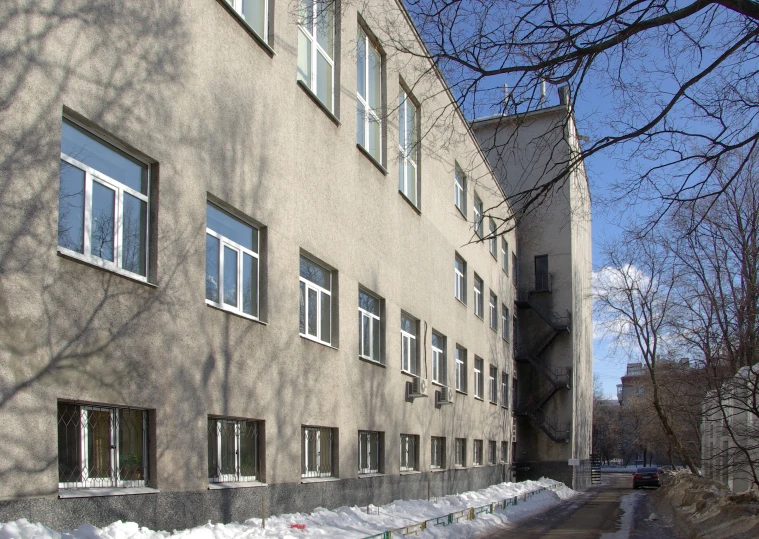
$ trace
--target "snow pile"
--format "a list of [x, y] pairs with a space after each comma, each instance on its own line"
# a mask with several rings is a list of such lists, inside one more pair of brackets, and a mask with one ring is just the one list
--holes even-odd
[[[488, 530], [505, 525], [545, 509], [573, 496], [575, 492], [561, 483], [543, 478], [537, 481], [526, 481], [518, 483], [504, 483], [480, 490], [430, 500], [395, 501], [380, 507], [343, 507], [333, 510], [318, 508], [311, 514], [301, 513], [287, 514], [266, 518], [266, 529], [261, 528], [261, 519], [253, 518], [241, 523], [219, 524], [208, 523], [203, 526], [171, 532], [150, 530], [132, 522], [118, 521], [100, 529], [85, 523], [73, 532], [58, 532], [39, 524], [33, 524], [23, 519], [0, 525], [0, 539], [208, 539], [276, 537], [291, 538], [307, 537], [362, 538], [381, 533], [387, 530], [401, 528], [471, 508], [498, 502], [518, 496], [518, 503], [493, 512], [477, 514], [475, 520], [464, 520], [445, 526], [429, 526], [419, 537], [452, 538], [471, 537]], [[548, 489], [528, 497], [524, 502], [524, 496], [541, 488]]]

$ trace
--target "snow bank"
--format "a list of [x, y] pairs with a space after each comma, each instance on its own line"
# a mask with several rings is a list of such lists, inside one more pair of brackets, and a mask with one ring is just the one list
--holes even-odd
[[33, 524], [23, 519], [0, 525], [0, 539], [218, 539], [270, 537], [295, 538], [306, 537], [361, 538], [381, 533], [387, 530], [401, 528], [446, 515], [525, 495], [543, 488], [547, 489], [503, 509], [496, 509], [493, 514], [483, 513], [477, 514], [475, 520], [464, 520], [445, 526], [429, 526], [426, 531], [419, 531], [419, 537], [449, 538], [472, 537], [487, 530], [506, 525], [522, 518], [541, 511], [573, 496], [575, 492], [561, 483], [543, 478], [537, 481], [526, 481], [518, 483], [504, 483], [480, 490], [430, 500], [395, 501], [380, 507], [346, 507], [330, 510], [319, 508], [309, 514], [301, 513], [287, 514], [266, 518], [266, 529], [261, 528], [261, 519], [253, 518], [241, 523], [219, 524], [208, 523], [203, 526], [171, 532], [150, 530], [135, 523], [118, 521], [102, 528], [85, 524], [73, 531], [58, 532], [39, 524]]

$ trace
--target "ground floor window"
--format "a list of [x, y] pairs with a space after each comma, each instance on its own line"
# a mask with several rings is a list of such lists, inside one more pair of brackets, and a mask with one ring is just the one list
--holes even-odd
[[508, 461], [508, 444], [506, 441], [502, 441], [501, 444], [501, 463], [507, 463]]
[[461, 438], [457, 438], [455, 441], [455, 466], [460, 467], [466, 467], [466, 439]]
[[358, 470], [359, 474], [380, 473], [381, 461], [381, 447], [382, 433], [373, 431], [359, 431], [359, 457]]
[[479, 466], [483, 464], [483, 440], [474, 440], [473, 449], [473, 466]]
[[417, 456], [418, 454], [418, 436], [415, 435], [401, 434], [401, 452], [400, 471], [415, 471], [419, 469]]
[[304, 426], [302, 429], [302, 477], [306, 478], [319, 477], [329, 477], [334, 476], [335, 467], [333, 447], [336, 440], [334, 429], [322, 427], [310, 427]]
[[146, 485], [148, 469], [147, 418], [146, 410], [116, 407], [97, 406], [58, 402], [58, 466], [59, 488], [133, 487]]
[[497, 462], [497, 446], [496, 441], [489, 441], [488, 450], [488, 463], [491, 465], [495, 465]]
[[445, 469], [445, 437], [431, 437], [431, 469]]
[[219, 418], [209, 418], [207, 423], [208, 455], [208, 477], [210, 482], [222, 482], [255, 481], [259, 480], [259, 452], [258, 448], [259, 438], [259, 422], [254, 421]]

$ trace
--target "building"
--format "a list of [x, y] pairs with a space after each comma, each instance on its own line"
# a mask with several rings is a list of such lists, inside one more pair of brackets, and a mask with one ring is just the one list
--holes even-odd
[[[503, 191], [464, 118], [457, 112], [436, 139], [433, 111], [451, 107], [451, 95], [425, 59], [390, 51], [394, 38], [423, 47], [401, 4], [385, 0], [367, 6], [305, 3], [297, 21], [285, 3], [209, 0], [120, 3], [75, 1], [43, 7], [36, 3], [0, 7], [4, 54], [0, 125], [0, 476], [0, 522], [24, 517], [57, 528], [130, 519], [157, 530], [347, 504], [365, 505], [480, 488], [506, 479], [524, 433], [514, 437], [515, 385], [513, 316], [522, 304], [514, 282], [517, 234], [488, 238], [491, 220], [510, 217]], [[584, 367], [573, 370], [571, 389], [556, 394], [571, 405], [572, 422], [549, 461], [571, 456], [586, 460], [591, 416], [579, 417], [580, 391], [591, 393], [592, 377], [583, 378]], [[556, 280], [551, 299], [582, 283]], [[530, 448], [535, 460], [547, 447]], [[584, 325], [574, 314], [573, 333]]]
[[508, 195], [519, 201], [519, 192], [538, 189], [555, 176], [565, 178], [546, 195], [547, 203], [523, 212], [521, 206], [514, 209], [520, 216], [517, 232], [517, 251], [512, 263], [512, 277], [518, 293], [513, 313], [515, 368], [519, 382], [516, 430], [519, 441], [515, 460], [518, 478], [557, 477], [568, 484], [585, 485], [590, 481], [589, 466], [567, 467], [569, 459], [586, 463], [591, 451], [592, 419], [592, 268], [590, 194], [583, 164], [575, 159], [580, 149], [568, 88], [559, 89], [559, 104], [525, 114], [507, 116], [497, 115], [474, 120], [473, 129], [500, 183]]
[[639, 362], [635, 363], [628, 363], [626, 367], [626, 371], [625, 375], [621, 377], [621, 383], [617, 385], [617, 398], [621, 406], [633, 396], [641, 396], [645, 393], [645, 389], [647, 385], [648, 377], [647, 369], [644, 368], [642, 363]]

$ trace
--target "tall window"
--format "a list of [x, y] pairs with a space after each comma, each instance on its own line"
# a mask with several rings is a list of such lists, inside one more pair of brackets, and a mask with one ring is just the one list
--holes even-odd
[[415, 206], [419, 207], [418, 192], [418, 179], [417, 170], [418, 154], [417, 109], [411, 98], [401, 86], [399, 93], [399, 189]]
[[456, 164], [454, 176], [454, 204], [465, 217], [466, 215], [466, 194], [467, 190], [466, 183], [466, 176]]
[[418, 453], [419, 437], [415, 435], [401, 434], [400, 441], [400, 449], [401, 453], [400, 468], [401, 471], [415, 471], [419, 469], [418, 462]]
[[462, 438], [455, 438], [455, 467], [466, 467], [466, 439]]
[[510, 340], [509, 333], [510, 335], [509, 326], [509, 320], [510, 316], [509, 311], [505, 304], [502, 304], [502, 312], [501, 310], [502, 318], [502, 336], [503, 340], [508, 341]]
[[331, 301], [332, 276], [329, 270], [301, 255], [300, 260], [300, 335], [327, 344], [331, 344]]
[[484, 383], [483, 376], [483, 360], [475, 355], [474, 366], [474, 396], [481, 399], [483, 398]]
[[401, 350], [402, 354], [401, 361], [401, 367], [403, 371], [413, 374], [418, 374], [417, 349], [417, 344], [418, 322], [414, 319], [402, 312], [401, 317]]
[[381, 468], [381, 443], [382, 433], [374, 431], [359, 431], [358, 435], [359, 449], [358, 455], [359, 455], [358, 470], [358, 474], [379, 473]]
[[497, 377], [497, 367], [490, 365], [489, 372], [489, 397], [491, 403], [497, 403], [498, 394]]
[[497, 241], [498, 239], [496, 233], [496, 224], [493, 218], [489, 218], [489, 250], [491, 255], [497, 260]]
[[434, 332], [432, 334], [432, 381], [443, 385], [447, 385], [447, 367], [446, 344], [446, 338], [438, 333]]
[[380, 300], [367, 292], [359, 289], [359, 303], [358, 307], [359, 327], [359, 357], [377, 362], [381, 362], [380, 344], [381, 340], [380, 312]]
[[502, 372], [501, 381], [501, 403], [502, 407], [507, 408], [509, 404], [509, 377], [506, 372]]
[[303, 82], [317, 97], [329, 111], [334, 111], [334, 71], [335, 11], [333, 2], [321, 2], [313, 0], [299, 0], [297, 79]]
[[512, 253], [512, 282], [515, 287], [519, 286], [518, 285], [517, 264], [517, 258], [515, 253]]
[[135, 487], [146, 485], [148, 468], [147, 415], [144, 410], [65, 403], [58, 402], [58, 472], [59, 488]]
[[302, 460], [301, 464], [302, 472], [302, 477], [329, 477], [334, 475], [335, 465], [333, 461], [333, 448], [337, 440], [333, 440], [334, 436], [334, 430], [330, 428], [318, 427], [308, 427], [304, 426], [302, 429]]
[[[518, 401], [518, 382], [516, 377], [512, 376], [512, 389], [511, 396], [512, 410], [516, 410]], [[514, 441], [516, 433], [516, 426], [514, 425], [513, 429]]]
[[473, 212], [475, 233], [481, 238], [483, 237], [483, 203], [475, 193], [473, 207]]
[[247, 25], [259, 36], [265, 41], [267, 40], [267, 30], [268, 4], [267, 0], [226, 0], [227, 2]]
[[508, 461], [508, 442], [502, 440], [501, 445], [501, 463], [507, 463]]
[[258, 454], [259, 430], [258, 422], [220, 418], [209, 418], [207, 424], [208, 454], [208, 477], [210, 482], [257, 481], [259, 476]]
[[259, 247], [258, 230], [236, 218], [212, 204], [207, 202], [206, 253], [206, 303], [240, 314], [258, 317], [259, 294]]
[[514, 354], [516, 355], [518, 348], [518, 334], [517, 317], [512, 315], [512, 337]]
[[503, 272], [508, 275], [509, 271], [508, 244], [508, 242], [502, 236], [501, 241], [501, 248], [502, 268]]
[[483, 440], [474, 440], [473, 447], [473, 466], [481, 466], [483, 463]]
[[466, 303], [466, 298], [465, 294], [466, 288], [466, 263], [456, 254], [454, 266], [455, 282], [455, 298], [464, 303]]
[[494, 331], [498, 331], [497, 303], [497, 298], [491, 290], [489, 298], [489, 316], [490, 314], [489, 322], [490, 328]]
[[446, 465], [445, 445], [446, 439], [445, 437], [431, 437], [431, 469], [445, 469]]
[[150, 175], [148, 166], [64, 118], [62, 125], [61, 139], [58, 226], [58, 250], [62, 253], [101, 267], [127, 275], [142, 281], [147, 281]]
[[484, 310], [483, 287], [484, 289], [483, 281], [476, 273], [474, 276], [474, 314], [480, 318], [484, 318]]
[[548, 255], [542, 255], [540, 256], [535, 256], [534, 260], [535, 278], [535, 291], [550, 291], [550, 277], [548, 269]]
[[495, 465], [497, 461], [497, 446], [496, 441], [489, 441], [488, 448], [488, 463], [491, 465]]
[[456, 390], [465, 393], [467, 390], [467, 362], [466, 349], [463, 348], [457, 345], [455, 351], [455, 378]]
[[357, 39], [357, 143], [362, 147], [379, 163], [383, 162], [383, 148], [382, 125], [380, 118], [382, 107], [382, 58], [381, 54], [364, 29], [359, 24]]

